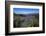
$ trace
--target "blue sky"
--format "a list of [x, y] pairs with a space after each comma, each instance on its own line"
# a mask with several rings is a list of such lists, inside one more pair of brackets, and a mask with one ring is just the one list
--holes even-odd
[[39, 9], [29, 8], [13, 8], [13, 12], [17, 14], [34, 14], [37, 13], [35, 14], [39, 13]]

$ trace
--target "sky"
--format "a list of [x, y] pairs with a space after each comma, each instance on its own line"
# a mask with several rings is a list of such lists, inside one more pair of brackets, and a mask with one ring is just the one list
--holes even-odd
[[17, 14], [35, 14], [39, 13], [39, 9], [31, 8], [13, 8], [13, 12]]

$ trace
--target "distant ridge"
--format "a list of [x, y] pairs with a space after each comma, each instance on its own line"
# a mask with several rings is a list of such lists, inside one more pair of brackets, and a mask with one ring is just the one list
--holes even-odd
[[15, 16], [32, 16], [36, 15], [34, 16], [39, 15], [39, 13], [35, 14], [16, 14], [14, 13]]

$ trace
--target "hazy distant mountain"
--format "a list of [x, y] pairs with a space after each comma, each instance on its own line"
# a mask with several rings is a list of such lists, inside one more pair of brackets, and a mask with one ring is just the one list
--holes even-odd
[[35, 14], [16, 14], [14, 13], [15, 16], [37, 16], [35, 15], [39, 16], [39, 13]]

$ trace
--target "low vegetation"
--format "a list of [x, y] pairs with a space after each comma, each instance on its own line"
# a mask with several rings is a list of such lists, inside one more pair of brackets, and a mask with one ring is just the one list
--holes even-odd
[[39, 25], [39, 14], [32, 15], [28, 16], [22, 16], [15, 14], [14, 15], [14, 27], [38, 27]]

